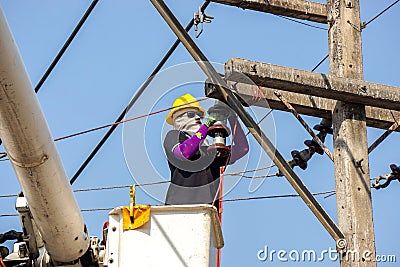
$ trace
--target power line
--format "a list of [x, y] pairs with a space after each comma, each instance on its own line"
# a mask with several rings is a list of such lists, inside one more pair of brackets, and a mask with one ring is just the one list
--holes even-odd
[[18, 214], [0, 214], [0, 217], [13, 217], [18, 216]]
[[[251, 200], [268, 199], [289, 198], [296, 198], [301, 196], [297, 194], [284, 194], [282, 195], [278, 195], [260, 196], [256, 197], [238, 198], [225, 199], [221, 201], [224, 202], [231, 202], [244, 201]], [[104, 211], [108, 211], [113, 209], [115, 208], [89, 208], [87, 209], [81, 209], [81, 212]], [[332, 190], [328, 191], [312, 193], [312, 195], [316, 196], [317, 195], [327, 195], [331, 194], [335, 192], [335, 190]], [[0, 214], [0, 217], [13, 217], [18, 216], [18, 214]]]
[[297, 20], [281, 15], [277, 15], [277, 16], [290, 21], [300, 24], [310, 27], [319, 29], [323, 30], [327, 30], [327, 28], [325, 28], [313, 25]]
[[243, 178], [256, 179], [258, 179], [262, 178], [260, 179], [275, 177], [279, 176], [279, 173], [274, 173], [274, 174], [258, 175], [251, 176], [247, 175], [242, 175]]
[[[69, 135], [63, 137], [57, 138], [53, 141], [58, 141], [62, 140], [81, 135], [95, 131], [106, 128], [111, 127], [118, 126], [119, 124], [123, 124], [127, 122], [129, 122], [142, 118], [150, 116], [164, 112], [180, 106], [184, 106], [190, 103], [185, 103], [178, 106], [165, 108], [163, 109], [133, 117], [125, 120], [121, 120], [117, 122], [110, 124], [108, 124], [97, 127], [83, 131], [79, 132]], [[205, 97], [192, 102], [200, 102], [205, 100], [209, 98]]]
[[[226, 176], [241, 176], [245, 178], [265, 178], [278, 176], [277, 173], [257, 176], [249, 176], [243, 175], [246, 173], [269, 169], [274, 167], [277, 165], [272, 165], [268, 166], [254, 169], [246, 170], [238, 172], [234, 172], [223, 174]], [[131, 185], [118, 185], [116, 186], [97, 187], [91, 188], [76, 189], [72, 191], [76, 193], [80, 192], [99, 191], [108, 190], [119, 189], [123, 189], [130, 188]], [[156, 181], [158, 182], [153, 182], [138, 184], [134, 184], [138, 187], [142, 187], [156, 185], [170, 183], [170, 181]], [[6, 194], [4, 195], [0, 195], [0, 198], [5, 198], [16, 197], [19, 195], [17, 194]]]
[[[369, 24], [372, 22], [387, 11], [392, 7], [399, 2], [400, 2], [400, 0], [397, 0], [394, 2], [382, 11], [367, 22], [363, 24], [361, 28], [363, 29], [364, 28]], [[329, 57], [329, 54], [328, 54], [310, 71], [313, 72]]]
[[[98, 187], [92, 188], [76, 189], [72, 191], [76, 193], [82, 192], [97, 191], [110, 190], [117, 189], [121, 189], [130, 188], [131, 185], [118, 185], [120, 186], [116, 186]], [[170, 183], [170, 181], [159, 181], [157, 182], [153, 182], [138, 184], [134, 184], [138, 187], [142, 187], [156, 185]], [[16, 197], [19, 195], [17, 194], [7, 194], [5, 195], [0, 195], [0, 198], [5, 198]]]
[[[121, 185], [119, 186], [113, 186], [103, 187], [91, 188], [77, 189], [72, 192], [78, 193], [76, 192], [79, 192], [100, 191], [106, 190], [123, 189], [129, 188], [132, 186], [130, 185]], [[228, 199], [224, 201], [227, 201], [245, 200], [260, 199], [276, 198], [295, 197], [299, 197], [299, 195], [297, 194], [288, 194], [286, 195], [282, 195], [262, 196], [258, 197], [242, 198]], [[157, 182], [153, 182], [140, 184], [136, 184], [137, 187], [140, 187], [156, 185], [170, 183], [169, 181], [159, 181]], [[335, 190], [329, 190], [331, 191], [317, 192], [312, 194], [315, 195], [321, 195], [325, 194], [326, 195], [335, 193]], [[6, 195], [0, 195], [0, 198], [16, 197], [19, 195], [17, 194], [10, 194]], [[7, 215], [2, 216], [5, 217], [9, 215]], [[13, 216], [15, 215], [11, 215], [9, 216]]]
[[[82, 209], [79, 211], [84, 212], [102, 211], [109, 211], [115, 208], [89, 208], [87, 209]], [[0, 218], [3, 217], [16, 217], [20, 215], [18, 214], [0, 214]]]
[[81, 28], [93, 10], [97, 4], [99, 0], [94, 0], [89, 7], [81, 19], [78, 23], [73, 31], [65, 43], [52, 62], [46, 71], [43, 76], [34, 89], [36, 93], [41, 89], [41, 87], [44, 83], [59, 61]]
[[[126, 114], [139, 98], [151, 82], [155, 76], [161, 69], [172, 54], [176, 49], [180, 43], [180, 41], [178, 38], [165, 55], [142, 86], [137, 91], [132, 99], [116, 120], [116, 123], [122, 120]], [[103, 137], [83, 163], [79, 168], [71, 179], [70, 184], [72, 185], [97, 153], [108, 139], [114, 131], [119, 124], [114, 124]], [[185, 29], [187, 32], [193, 27], [194, 23], [194, 18], [188, 24]], [[209, 1], [205, 1], [201, 8], [202, 11], [205, 11], [210, 2]]]
[[397, 0], [394, 2], [382, 11], [367, 22], [362, 25], [364, 29], [368, 24], [369, 24], [379, 17], [387, 11], [396, 4], [400, 1], [400, 0]]
[[[80, 192], [97, 191], [108, 190], [117, 189], [121, 189], [130, 188], [131, 185], [123, 185], [119, 186], [113, 186], [103, 187], [93, 188], [79, 189], [73, 191], [75, 192]], [[159, 181], [157, 182], [153, 182], [140, 184], [136, 184], [135, 183], [136, 187], [141, 187], [155, 185], [170, 183], [169, 181]]]
[[318, 63], [317, 64], [311, 71], [312, 72], [313, 72], [326, 60], [329, 56], [329, 54], [327, 55]]
[[[100, 187], [90, 188], [76, 189], [72, 191], [76, 193], [80, 192], [99, 191], [108, 190], [129, 188], [131, 185], [118, 185], [116, 186], [112, 186]], [[248, 170], [246, 170], [239, 172], [234, 172], [225, 174], [225, 176], [237, 176], [250, 172], [255, 172], [261, 170], [269, 169], [270, 168], [275, 167], [275, 165], [270, 165], [272, 166], [268, 166], [260, 168]], [[153, 182], [138, 184], [134, 184], [138, 187], [142, 187], [170, 183], [170, 181], [159, 181], [155, 182]], [[5, 198], [16, 197], [19, 195], [17, 194], [6, 194], [4, 195], [0, 195], [0, 198]], [[250, 178], [250, 176], [242, 176], [246, 178]], [[255, 177], [258, 178], [260, 177]]]
[[[301, 196], [297, 194], [285, 194], [283, 195], [278, 195], [262, 196], [256, 197], [240, 198], [236, 198], [221, 200], [224, 202], [230, 202], [243, 201], [249, 200], [268, 199], [287, 198], [296, 198]], [[331, 190], [329, 191], [313, 193], [311, 194], [313, 195], [324, 195], [333, 193], [336, 190]]]
[[[265, 119], [273, 112], [273, 109], [272, 109], [264, 115], [259, 121], [257, 124], [258, 125]], [[250, 133], [250, 132], [249, 130], [246, 134], [247, 137]]]
[[113, 208], [91, 208], [87, 209], [82, 209], [81, 212], [86, 212], [101, 211], [109, 211], [115, 209]]
[[262, 170], [270, 169], [271, 168], [276, 167], [277, 166], [275, 164], [268, 166], [249, 170], [246, 170], [238, 172], [225, 173], [224, 176], [237, 176], [250, 172], [254, 172]]
[[[85, 134], [96, 131], [106, 128], [119, 125], [119, 124], [123, 124], [129, 122], [146, 117], [161, 113], [182, 106], [195, 102], [200, 102], [208, 99], [208, 97], [203, 97], [205, 98], [198, 99], [194, 101], [185, 103], [174, 107], [170, 107], [144, 114], [124, 120], [115, 123], [107, 124], [97, 127], [86, 130], [68, 135], [54, 139], [55, 142]], [[3, 160], [1, 159], [8, 155], [7, 154], [6, 152], [0, 152], [0, 154], [5, 154], [1, 156], [0, 157], [0, 161], [10, 160], [8, 158]]]
[[[297, 194], [285, 194], [283, 195], [279, 195], [261, 196], [257, 197], [239, 198], [234, 198], [222, 200], [224, 202], [233, 202], [250, 200], [267, 199], [289, 198], [294, 198], [301, 197]], [[106, 211], [108, 211], [114, 209], [115, 208], [89, 208], [87, 209], [81, 209], [81, 212]], [[329, 190], [331, 191], [319, 192], [313, 193], [313, 195], [324, 195], [333, 193], [336, 190]], [[0, 217], [13, 217], [18, 216], [18, 214], [0, 214]]]
[[17, 194], [7, 194], [5, 195], [0, 195], [0, 198], [5, 198], [16, 197], [19, 195]]

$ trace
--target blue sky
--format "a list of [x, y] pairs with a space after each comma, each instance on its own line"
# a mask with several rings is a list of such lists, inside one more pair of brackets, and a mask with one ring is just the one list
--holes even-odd
[[[114, 122], [135, 92], [145, 80], [176, 38], [149, 1], [122, 1], [101, 1], [39, 92], [38, 96], [54, 138]], [[196, 42], [210, 61], [223, 64], [230, 58], [237, 57], [301, 69], [310, 70], [328, 53], [327, 31], [304, 26], [275, 16], [211, 3], [206, 13], [215, 17], [211, 24], [206, 24], [203, 33]], [[335, 243], [302, 201], [298, 198], [285, 198], [228, 202], [224, 204], [223, 230], [225, 241], [223, 252], [222, 266], [264, 266], [272, 263], [258, 261], [256, 253], [267, 245], [269, 249], [290, 251], [312, 249], [318, 251], [335, 247]], [[91, 2], [74, 0], [64, 1], [0, 1], [33, 85], [37, 83]], [[165, 126], [163, 120], [166, 113], [151, 116], [147, 122], [137, 122], [137, 135], [125, 132], [120, 126], [73, 185], [74, 189], [132, 184], [132, 176], [145, 182], [154, 179], [154, 172], [139, 160], [132, 160], [128, 168], [124, 154], [125, 149], [150, 148], [149, 156], [161, 174], [167, 175], [166, 162], [159, 146]], [[368, 26], [363, 32], [364, 80], [396, 86], [400, 86], [398, 66], [399, 56], [398, 17], [400, 5], [396, 5]], [[400, 261], [398, 237], [400, 233], [398, 223], [400, 212], [395, 204], [400, 186], [396, 180], [387, 188], [372, 192], [377, 254], [395, 254]], [[273, 120], [264, 126], [269, 135], [275, 134], [277, 148], [289, 160], [291, 151], [304, 149], [303, 141], [311, 138], [290, 113], [273, 111]], [[57, 142], [57, 146], [68, 175], [71, 178], [107, 130], [102, 130]], [[309, 163], [309, 168], [305, 171], [295, 168], [296, 172], [312, 192], [334, 190], [333, 163], [325, 156], [316, 155]], [[127, 189], [76, 193], [80, 208], [109, 208], [128, 204], [129, 194]], [[397, 149], [400, 145], [398, 134], [393, 134], [369, 156], [371, 177], [388, 173], [390, 163], [400, 164]], [[188, 91], [199, 96], [203, 94], [202, 84], [187, 87], [165, 88], [161, 81], [151, 88], [159, 101], [150, 103], [143, 98], [131, 115], [144, 110], [167, 108], [175, 97]], [[249, 197], [295, 193], [284, 178], [269, 178], [254, 193], [249, 193], [249, 180], [241, 179], [226, 198]], [[202, 1], [170, 1], [165, 1], [182, 24], [186, 25]], [[1, 178], [0, 195], [18, 193], [20, 188], [9, 162], [0, 162]], [[107, 212], [83, 212], [90, 234], [100, 236], [102, 224], [107, 220]], [[361, 1], [361, 21], [368, 21], [393, 1]], [[268, 165], [270, 161], [260, 151], [250, 136], [251, 152], [248, 161], [240, 163], [226, 172], [249, 169], [259, 157], [263, 160], [259, 167]], [[164, 68], [166, 73], [177, 65], [193, 61], [183, 46], [179, 46]], [[0, 232], [20, 228], [18, 217], [0, 217]], [[0, 198], [0, 214], [15, 214], [15, 198]], [[335, 196], [326, 199], [317, 197], [321, 204], [336, 222]], [[159, 204], [139, 188], [136, 202]], [[371, 144], [383, 131], [368, 128], [368, 139]], [[146, 131], [162, 133], [153, 137], [139, 138], [146, 126]], [[326, 261], [306, 264], [336, 266], [337, 262]], [[323, 73], [329, 73], [328, 61], [316, 70]], [[304, 117], [310, 125], [318, 124], [319, 118]], [[274, 265], [292, 265], [297, 264], [274, 261]], [[332, 139], [327, 137], [327, 146], [332, 150]], [[256, 115], [263, 115], [267, 110], [255, 110]], [[380, 263], [379, 266], [395, 266], [395, 263]], [[140, 169], [140, 175], [135, 173], [132, 168]]]

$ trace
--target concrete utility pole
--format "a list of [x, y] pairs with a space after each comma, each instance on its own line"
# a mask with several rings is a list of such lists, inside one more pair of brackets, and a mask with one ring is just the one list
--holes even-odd
[[[366, 124], [366, 113], [364, 105], [337, 101], [332, 115], [334, 134], [333, 132], [334, 148], [338, 223], [347, 241], [347, 250], [341, 261], [341, 267], [364, 266], [376, 266], [375, 257], [375, 249], [373, 219], [370, 186]], [[360, 12], [359, 0], [328, 0], [327, 4], [328, 16], [329, 38], [330, 72], [333, 76], [363, 80], [363, 75]]]

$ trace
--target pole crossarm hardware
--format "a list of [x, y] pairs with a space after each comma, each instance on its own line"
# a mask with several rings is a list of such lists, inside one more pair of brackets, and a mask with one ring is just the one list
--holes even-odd
[[[331, 99], [284, 91], [279, 91], [286, 99], [290, 99], [291, 104], [299, 114], [315, 117], [323, 118], [331, 120], [332, 118], [332, 113], [336, 101]], [[374, 107], [366, 106], [366, 120], [367, 126], [386, 130], [396, 123], [394, 118], [400, 119], [400, 112]], [[229, 86], [243, 99], [248, 103], [250, 99], [254, 98], [254, 84], [250, 84], [246, 81], [240, 82], [234, 80], [236, 79], [231, 79], [227, 70], [226, 69], [225, 74]], [[269, 108], [276, 110], [288, 111], [287, 109], [274, 93], [275, 89], [267, 87], [259, 86], [263, 96], [266, 101], [260, 101], [253, 104], [253, 105], [265, 107], [265, 103], [267, 103]], [[392, 131], [400, 131], [400, 128], [396, 128]]]
[[361, 80], [337, 77], [329, 74], [322, 74], [264, 63], [235, 58], [229, 60], [226, 64], [226, 68], [230, 73], [237, 72], [244, 74], [250, 78], [256, 85], [297, 93], [327, 98], [359, 104], [393, 110], [400, 111], [400, 88], [396, 87], [368, 82]]
[[344, 235], [319, 203], [288, 164], [280, 153], [276, 149], [272, 143], [244, 108], [240, 101], [233, 92], [229, 90], [226, 83], [216, 71], [202, 52], [190, 37], [173, 14], [168, 8], [162, 0], [151, 0], [152, 3], [163, 18], [185, 47], [207, 76], [214, 86], [214, 90], [206, 92], [208, 96], [216, 97], [230, 106], [234, 110], [251, 133], [267, 154], [273, 161], [292, 186], [333, 238], [336, 242], [338, 249], [345, 249], [342, 244], [345, 244]]
[[327, 9], [326, 4], [319, 3], [305, 0], [262, 0], [210, 0], [213, 2], [237, 7], [257, 11], [278, 15], [282, 15], [288, 17], [316, 22], [321, 23], [327, 23]]

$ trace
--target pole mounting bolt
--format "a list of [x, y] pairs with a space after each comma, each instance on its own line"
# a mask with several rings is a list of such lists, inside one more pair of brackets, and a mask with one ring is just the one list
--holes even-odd
[[252, 65], [250, 66], [251, 68], [250, 72], [257, 74], [257, 64]]
[[364, 175], [365, 173], [363, 169], [362, 163], [364, 160], [365, 159], [361, 159], [357, 161], [355, 161], [355, 165], [357, 169], [358, 167]]

